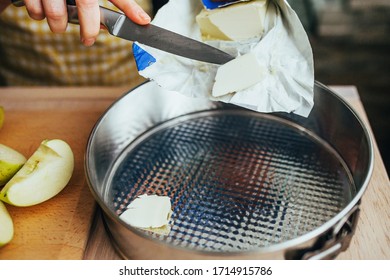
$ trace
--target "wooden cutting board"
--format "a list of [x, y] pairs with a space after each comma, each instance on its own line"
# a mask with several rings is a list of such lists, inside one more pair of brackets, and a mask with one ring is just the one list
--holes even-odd
[[[120, 259], [113, 249], [99, 216], [94, 216], [95, 203], [86, 183], [84, 173], [84, 153], [89, 135], [96, 121], [115, 100], [133, 86], [123, 88], [12, 88], [0, 88], [0, 105], [4, 106], [6, 111], [6, 120], [4, 126], [0, 131], [0, 142], [16, 149], [28, 157], [36, 150], [42, 140], [52, 138], [60, 138], [68, 142], [72, 148], [75, 156], [75, 168], [73, 176], [67, 187], [56, 197], [39, 205], [23, 208], [7, 206], [14, 221], [15, 235], [13, 241], [0, 249], [0, 259]], [[357, 231], [347, 252], [340, 255], [338, 259], [389, 259], [390, 230], [390, 206], [389, 180], [378, 150], [375, 144], [375, 161], [373, 175], [366, 193], [363, 198], [362, 209]], [[344, 96], [368, 123], [363, 107], [356, 93]], [[336, 91], [351, 92], [337, 86]]]
[[0, 88], [0, 104], [5, 110], [5, 122], [3, 127], [0, 131], [0, 143], [10, 146], [23, 154], [28, 158], [38, 147], [42, 140], [58, 138], [66, 141], [72, 148], [75, 158], [75, 168], [71, 180], [65, 189], [57, 196], [39, 205], [21, 208], [6, 205], [14, 222], [15, 235], [11, 242], [0, 249], [0, 259], [82, 259], [89, 234], [95, 207], [95, 202], [86, 183], [84, 173], [84, 153], [89, 135], [95, 123], [107, 108], [121, 95], [129, 88], [40, 88]]

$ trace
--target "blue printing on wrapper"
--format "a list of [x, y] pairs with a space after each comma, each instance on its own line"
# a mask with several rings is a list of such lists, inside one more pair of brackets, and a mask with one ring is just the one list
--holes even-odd
[[225, 6], [231, 4], [242, 1], [243, 0], [232, 0], [220, 1], [216, 2], [211, 0], [202, 0], [203, 4], [205, 8], [210, 10]]
[[137, 67], [138, 71], [142, 71], [156, 62], [156, 59], [150, 54], [139, 46], [138, 44], [134, 43], [132, 49], [133, 49], [133, 53]]

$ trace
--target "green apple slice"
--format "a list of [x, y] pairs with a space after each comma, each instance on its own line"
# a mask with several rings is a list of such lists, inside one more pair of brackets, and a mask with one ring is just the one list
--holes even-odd
[[4, 117], [5, 119], [4, 114], [5, 116], [4, 110], [2, 106], [0, 106], [0, 129], [2, 128], [4, 121]]
[[7, 210], [4, 204], [0, 201], [0, 247], [1, 247], [8, 243], [12, 240], [14, 233], [14, 228], [12, 219]]
[[26, 158], [21, 154], [15, 150], [7, 146], [0, 144], [0, 186], [2, 186], [6, 184], [15, 174], [23, 165], [26, 161]]
[[41, 203], [57, 195], [68, 183], [72, 175], [74, 167], [74, 158], [72, 150], [66, 142], [58, 139], [46, 140], [42, 142], [38, 148], [22, 167], [4, 187], [0, 194], [0, 200], [16, 206], [29, 206]]

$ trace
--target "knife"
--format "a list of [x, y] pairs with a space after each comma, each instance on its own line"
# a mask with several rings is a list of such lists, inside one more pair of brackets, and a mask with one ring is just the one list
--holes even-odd
[[[100, 22], [108, 31], [112, 35], [126, 40], [133, 41], [167, 52], [184, 57], [200, 61], [216, 64], [224, 64], [235, 58], [234, 57], [218, 49], [196, 40], [183, 36], [179, 34], [157, 26], [152, 24], [143, 25], [139, 25], [133, 22], [123, 14], [100, 6]], [[68, 22], [76, 24], [79, 24], [76, 4], [76, 0], [67, 0]], [[24, 6], [24, 0], [11, 0], [14, 5], [18, 7]]]

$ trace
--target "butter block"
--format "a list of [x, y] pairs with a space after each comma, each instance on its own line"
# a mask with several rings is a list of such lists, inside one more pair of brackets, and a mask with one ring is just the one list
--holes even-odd
[[211, 10], [204, 9], [196, 16], [196, 20], [201, 32], [203, 41], [215, 40], [239, 41], [257, 37], [261, 37], [264, 32], [264, 23], [267, 7], [267, 0], [256, 0], [254, 1], [244, 2], [217, 9]]
[[215, 83], [213, 87], [212, 94], [213, 97], [219, 97], [227, 94], [232, 93], [246, 89], [254, 85], [264, 79], [266, 73], [266, 69], [258, 62], [254, 53], [247, 53], [221, 66], [218, 70], [215, 79]]
[[119, 217], [124, 221], [130, 225], [141, 229], [149, 231], [167, 235], [170, 229], [168, 224], [172, 212], [171, 209], [171, 203], [170, 198], [166, 196], [148, 195], [144, 194], [139, 196], [129, 204], [127, 208]]

